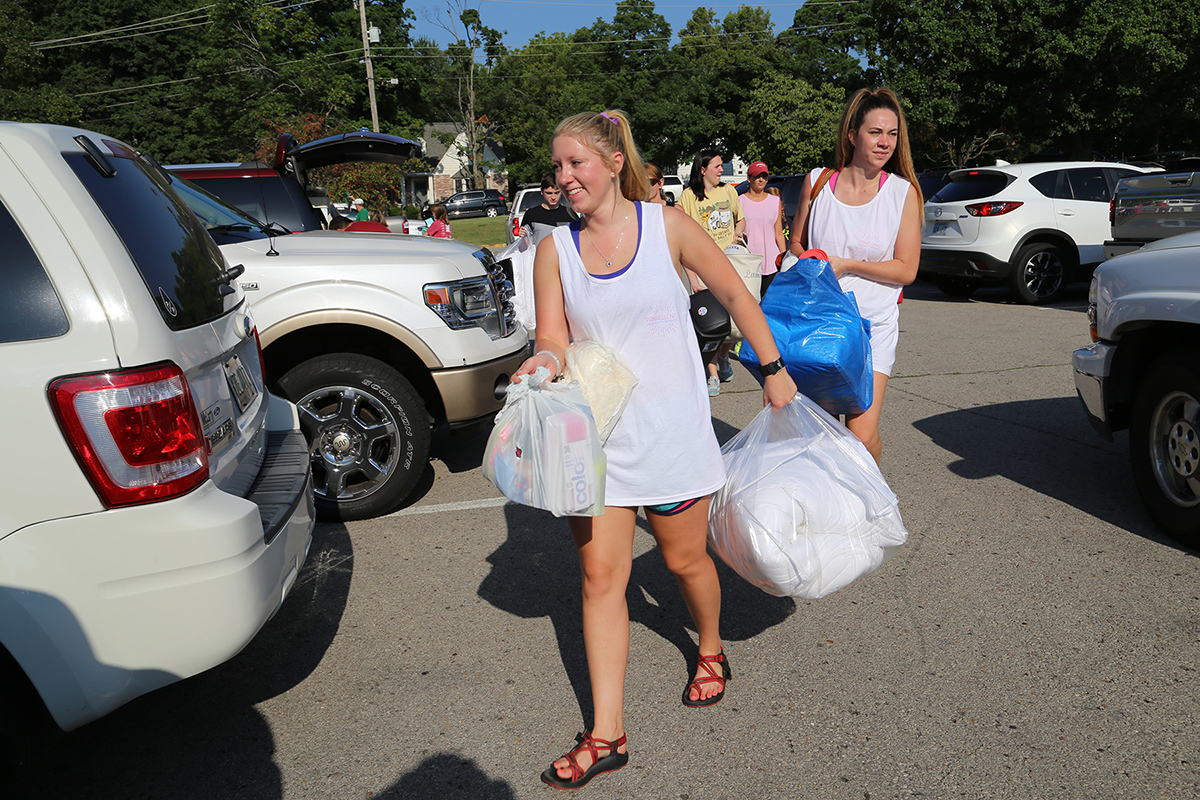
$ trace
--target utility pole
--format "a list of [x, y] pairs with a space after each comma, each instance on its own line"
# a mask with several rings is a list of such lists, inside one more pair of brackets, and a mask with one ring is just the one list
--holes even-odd
[[369, 98], [372, 120], [372, 128], [374, 132], [379, 132], [379, 124], [375, 93], [375, 86], [373, 76], [373, 70], [365, 9], [366, 0], [356, 0], [360, 14], [360, 19]]

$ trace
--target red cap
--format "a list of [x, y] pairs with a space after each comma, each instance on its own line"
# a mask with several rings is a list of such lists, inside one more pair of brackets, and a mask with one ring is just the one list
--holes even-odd
[[748, 176], [752, 178], [759, 174], [769, 174], [769, 167], [762, 161], [756, 161], [749, 166], [748, 172]]

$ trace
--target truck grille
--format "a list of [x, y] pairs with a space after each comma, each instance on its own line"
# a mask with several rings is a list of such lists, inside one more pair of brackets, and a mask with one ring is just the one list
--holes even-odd
[[506, 337], [515, 332], [519, 324], [516, 320], [515, 306], [513, 302], [514, 286], [502, 267], [495, 261], [489, 250], [482, 249], [474, 253], [475, 257], [480, 261], [487, 275], [496, 299], [496, 305], [499, 311], [501, 338]]

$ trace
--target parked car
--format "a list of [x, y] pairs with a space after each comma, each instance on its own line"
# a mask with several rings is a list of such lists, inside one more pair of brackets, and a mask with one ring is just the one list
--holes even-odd
[[1075, 387], [1089, 419], [1100, 435], [1111, 441], [1113, 432], [1129, 428], [1130, 460], [1136, 487], [1152, 518], [1171, 536], [1194, 547], [1200, 546], [1200, 231], [1151, 242], [1138, 250], [1109, 260], [1095, 271], [1089, 293], [1088, 319], [1094, 344], [1073, 353]]
[[434, 425], [457, 428], [492, 419], [503, 405], [509, 378], [528, 354], [528, 335], [515, 318], [511, 283], [488, 251], [457, 240], [386, 233], [319, 231], [282, 235], [183, 179], [174, 186], [232, 263], [245, 266], [238, 280], [255, 303], [264, 351], [267, 385], [298, 404], [301, 424], [308, 441], [318, 512], [327, 519], [357, 519], [390, 511], [410, 493], [427, 467]]
[[308, 170], [351, 161], [361, 161], [398, 164], [421, 152], [420, 143], [400, 137], [365, 130], [331, 136], [300, 145], [291, 133], [285, 133], [279, 138], [273, 163], [258, 162], [167, 165], [167, 169], [191, 181], [202, 184], [206, 190], [220, 197], [257, 220], [275, 225], [292, 232], [319, 230], [325, 227], [328, 218], [314, 207], [314, 197], [318, 204], [348, 215], [348, 209], [344, 205], [330, 203], [323, 189], [307, 184]]
[[1107, 208], [1119, 178], [1151, 171], [1147, 168], [1107, 162], [1040, 162], [961, 169], [950, 173], [949, 182], [925, 202], [920, 272], [933, 278], [940, 289], [950, 295], [966, 295], [985, 284], [1007, 285], [1019, 301], [1028, 304], [1053, 302], [1072, 278], [1086, 276], [1086, 270], [1103, 260], [1103, 243], [1109, 233]]
[[0, 288], [0, 346], [4, 353], [0, 407], [14, 437], [30, 444], [24, 456], [0, 462], [4, 501], [0, 506], [0, 729], [14, 730], [13, 708], [32, 696], [65, 731], [81, 726], [148, 692], [214, 667], [238, 653], [281, 606], [304, 563], [313, 525], [313, 497], [296, 408], [265, 387], [255, 321], [237, 276], [155, 163], [106, 135], [71, 128], [0, 122], [0, 238], [6, 278]]
[[1140, 175], [1121, 179], [1110, 204], [1111, 237], [1104, 242], [1105, 257], [1110, 258], [1136, 250], [1148, 242], [1193, 231], [1200, 230], [1200, 172]]
[[[179, 189], [231, 261], [246, 268], [239, 280], [255, 304], [263, 344], [268, 385], [300, 406], [302, 427], [309, 442], [318, 513], [326, 519], [358, 519], [390, 511], [408, 496], [427, 467], [434, 425], [454, 429], [490, 420], [502, 406], [510, 374], [520, 366], [528, 349], [528, 334], [515, 318], [511, 283], [488, 251], [453, 239], [313, 230], [281, 237], [273, 219], [266, 226], [229, 196]], [[277, 149], [287, 155], [282, 171], [298, 186], [310, 168], [357, 160], [402, 163], [411, 155], [412, 141], [387, 135], [362, 132], [298, 146], [288, 135]], [[224, 190], [224, 185], [201, 179], [194, 186]], [[194, 175], [194, 168], [169, 168], [177, 176]]]
[[509, 214], [505, 196], [495, 189], [481, 189], [458, 192], [444, 202], [447, 211], [448, 217], [452, 219], [484, 216], [491, 217]]

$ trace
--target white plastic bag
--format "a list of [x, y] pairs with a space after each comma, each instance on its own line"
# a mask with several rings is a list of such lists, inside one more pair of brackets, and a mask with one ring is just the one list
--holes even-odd
[[789, 406], [775, 413], [768, 406], [740, 433], [722, 448], [728, 479], [725, 487], [714, 496], [709, 519], [709, 543], [713, 550], [742, 577], [770, 594], [813, 599], [824, 597], [877, 568], [886, 559], [886, 549], [904, 544], [907, 537], [895, 497], [868, 451], [856, 437], [809, 399], [799, 393]]
[[495, 261], [511, 260], [514, 290], [512, 300], [516, 319], [529, 331], [534, 331], [536, 327], [536, 319], [533, 280], [533, 269], [536, 247], [528, 236], [522, 235], [495, 255]]
[[486, 447], [482, 472], [504, 495], [517, 503], [547, 510], [557, 516], [597, 516], [604, 512], [606, 460], [591, 413], [577, 383], [551, 383], [549, 370], [541, 366], [531, 375], [523, 375], [509, 387], [505, 405], [498, 414]]
[[599, 433], [601, 444], [605, 442], [626, 406], [634, 388], [638, 382], [628, 364], [616, 350], [598, 342], [582, 340], [572, 343], [566, 350], [566, 365], [563, 371], [563, 379], [580, 383], [584, 397], [590, 408]]

